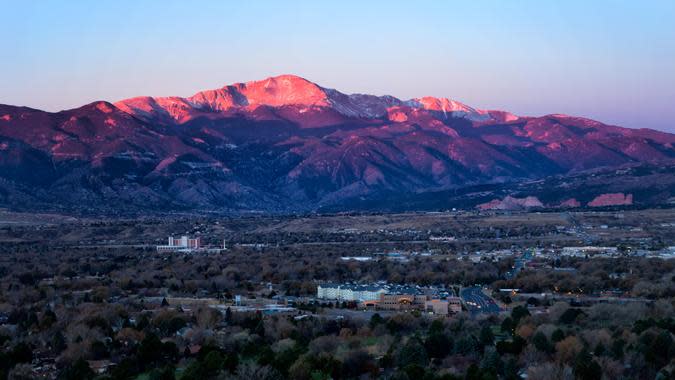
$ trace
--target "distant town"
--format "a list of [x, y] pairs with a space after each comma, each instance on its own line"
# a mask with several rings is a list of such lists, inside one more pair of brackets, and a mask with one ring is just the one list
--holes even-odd
[[[251, 370], [254, 378], [266, 378], [265, 372], [288, 378], [311, 378], [313, 372], [334, 378], [381, 377], [436, 368], [448, 378], [463, 378], [469, 371], [505, 378], [531, 378], [584, 364], [605, 371], [622, 362], [616, 371], [629, 378], [641, 372], [655, 374], [666, 367], [671, 354], [655, 347], [668, 346], [673, 333], [672, 303], [675, 269], [675, 215], [671, 209], [580, 213], [470, 212], [239, 218], [229, 220], [205, 218], [148, 219], [111, 221], [21, 220], [0, 227], [0, 331], [3, 376], [50, 379], [142, 379], [164, 377], [184, 380], [236, 375]], [[490, 357], [493, 363], [473, 367], [474, 357]], [[331, 360], [332, 369], [325, 369], [319, 360]], [[520, 358], [529, 355], [539, 359], [525, 363]]]

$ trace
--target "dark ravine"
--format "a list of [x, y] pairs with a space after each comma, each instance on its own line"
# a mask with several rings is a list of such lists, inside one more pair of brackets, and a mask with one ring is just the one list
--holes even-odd
[[[390, 96], [346, 95], [294, 76], [282, 76], [199, 93], [189, 98], [135, 98], [113, 103], [99, 102], [55, 113], [0, 104], [0, 208], [100, 213], [201, 211], [286, 213], [320, 210], [473, 208], [480, 203], [507, 196], [535, 196], [547, 205], [558, 204], [572, 197], [586, 203], [601, 193], [630, 191], [636, 205], [672, 203], [675, 154], [675, 135], [652, 130], [619, 128], [583, 118], [560, 115], [522, 118], [503, 111], [482, 111], [448, 99], [427, 98], [400, 100]], [[482, 185], [487, 189], [480, 196], [448, 195], [470, 193]]]

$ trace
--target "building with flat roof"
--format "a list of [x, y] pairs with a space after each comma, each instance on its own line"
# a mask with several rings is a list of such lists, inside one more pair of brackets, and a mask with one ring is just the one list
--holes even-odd
[[380, 295], [387, 291], [383, 286], [373, 285], [362, 285], [340, 284], [329, 283], [327, 284], [322, 284], [317, 286], [317, 298], [320, 299], [346, 301], [356, 301], [360, 302], [367, 301], [378, 300]]
[[156, 246], [158, 252], [188, 252], [198, 250], [201, 248], [201, 237], [192, 238], [185, 236], [181, 236], [180, 238], [176, 238], [169, 236], [167, 245], [160, 245]]
[[461, 299], [458, 297], [449, 297], [445, 299], [431, 299], [426, 301], [424, 305], [424, 310], [435, 315], [442, 315], [455, 314], [461, 312], [462, 308], [461, 303]]
[[412, 310], [427, 311], [439, 315], [446, 315], [461, 312], [461, 301], [459, 297], [451, 296], [443, 289], [381, 283], [367, 285], [353, 284], [324, 283], [317, 286], [317, 299], [343, 301], [353, 301], [358, 302], [365, 307], [371, 307], [379, 310], [396, 311], [405, 311]]
[[384, 310], [397, 311], [418, 310], [422, 310], [429, 297], [423, 294], [404, 294], [388, 293], [380, 295], [380, 299], [376, 306], [377, 309]]

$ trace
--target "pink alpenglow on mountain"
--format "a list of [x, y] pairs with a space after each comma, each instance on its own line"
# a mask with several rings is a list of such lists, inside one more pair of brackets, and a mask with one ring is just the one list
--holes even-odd
[[612, 206], [633, 205], [633, 194], [628, 194], [626, 195], [622, 193], [606, 193], [598, 196], [588, 203], [588, 206], [593, 207]]
[[[323, 108], [331, 109], [345, 117], [366, 118], [378, 118], [386, 115], [390, 107], [403, 106], [436, 113], [444, 118], [455, 117], [465, 117], [472, 120], [481, 121], [493, 120], [490, 111], [477, 110], [462, 103], [444, 98], [426, 97], [404, 101], [390, 96], [378, 96], [362, 94], [345, 94], [336, 90], [324, 88], [305, 79], [294, 75], [284, 75], [257, 81], [229, 85], [219, 89], [200, 92], [188, 98], [172, 97], [138, 97], [120, 101], [114, 104], [119, 108], [140, 118], [167, 117], [178, 122], [183, 123], [197, 117], [212, 117], [214, 113], [250, 112], [259, 107], [270, 107], [274, 108], [291, 107], [302, 113]], [[494, 120], [514, 120], [515, 116], [495, 110]]]
[[[284, 75], [256, 81], [233, 84], [183, 97], [138, 97], [111, 103], [99, 100], [78, 108], [54, 113], [18, 106], [0, 104], [0, 207], [37, 206], [93, 210], [126, 207], [133, 210], [258, 210], [283, 212], [310, 211], [324, 208], [347, 209], [359, 201], [387, 204], [387, 197], [403, 195], [413, 197], [475, 186], [505, 184], [572, 175], [595, 169], [617, 169], [632, 165], [673, 166], [675, 154], [675, 135], [652, 130], [622, 128], [579, 117], [554, 114], [537, 117], [514, 115], [505, 111], [483, 110], [447, 98], [421, 97], [405, 100], [386, 95], [346, 94], [293, 75]], [[580, 195], [557, 192], [562, 199], [554, 199], [542, 188], [523, 191], [533, 197], [496, 199], [480, 208], [523, 209], [542, 206], [537, 197], [556, 203]], [[671, 197], [666, 183], [656, 182], [663, 187], [658, 199]], [[466, 207], [474, 207], [477, 199], [468, 193]], [[630, 193], [638, 190], [620, 188], [614, 191]]]

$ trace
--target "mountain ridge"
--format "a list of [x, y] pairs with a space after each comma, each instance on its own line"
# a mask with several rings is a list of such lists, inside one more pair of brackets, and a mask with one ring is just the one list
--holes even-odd
[[[274, 211], [315, 210], [338, 204], [348, 207], [350, 199], [373, 198], [393, 192], [412, 194], [493, 183], [503, 183], [629, 165], [671, 165], [675, 157], [675, 135], [647, 129], [631, 129], [608, 125], [586, 118], [555, 114], [536, 117], [514, 115], [505, 111], [482, 110], [445, 98], [425, 97], [403, 100], [388, 95], [346, 94], [322, 87], [298, 76], [285, 75], [198, 92], [190, 97], [136, 97], [115, 102], [97, 101], [78, 108], [52, 113], [24, 107], [0, 105], [0, 204], [9, 207], [38, 203], [62, 207], [109, 210], [115, 207], [139, 209], [250, 210]], [[650, 201], [636, 196], [635, 203]]]
[[286, 106], [329, 107], [346, 116], [351, 117], [378, 118], [386, 115], [389, 107], [400, 106], [446, 113], [456, 112], [479, 119], [489, 119], [489, 111], [478, 110], [457, 101], [444, 98], [437, 98], [428, 96], [404, 100], [388, 95], [379, 96], [359, 93], [346, 94], [334, 89], [325, 88], [296, 75], [281, 75], [255, 81], [226, 85], [217, 89], [201, 91], [187, 98], [171, 96], [167, 97], [155, 97], [143, 96], [121, 100], [113, 103], [119, 108], [131, 114], [142, 117], [149, 116], [154, 112], [165, 112], [178, 122], [185, 122], [200, 111], [211, 112], [226, 112], [235, 109], [249, 109], [261, 106], [281, 107]]

